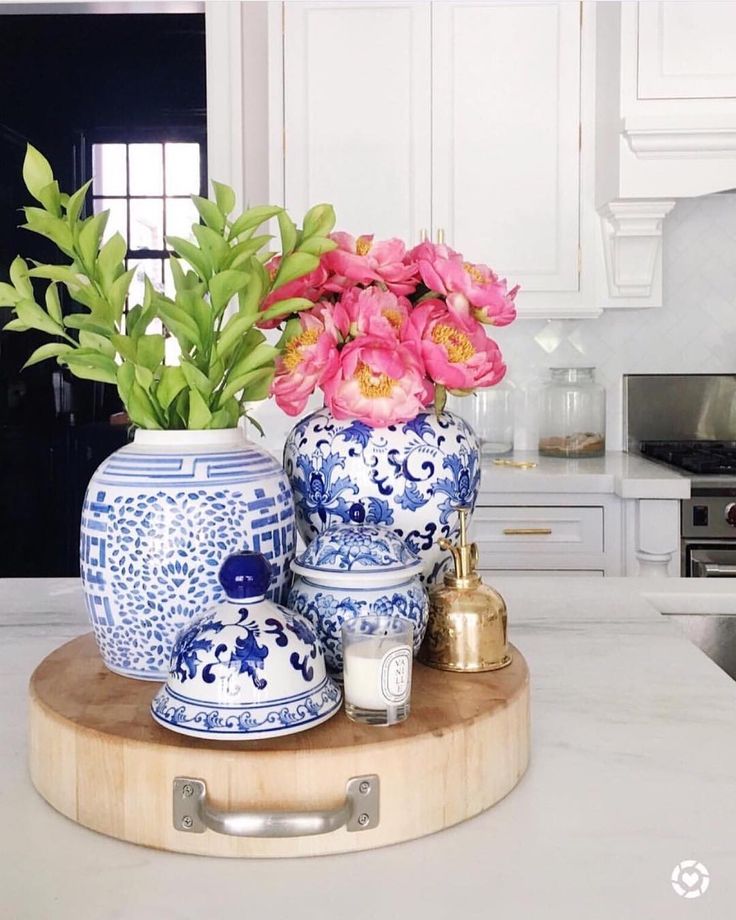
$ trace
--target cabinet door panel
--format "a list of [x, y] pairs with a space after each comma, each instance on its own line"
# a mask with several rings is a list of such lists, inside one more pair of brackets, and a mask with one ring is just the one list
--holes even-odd
[[687, 2], [646, 2], [638, 4], [638, 97], [642, 99], [736, 98], [736, 2], [707, 2], [703, 0], [687, 0]]
[[284, 43], [285, 141], [285, 205], [298, 219], [310, 205], [327, 200], [335, 205], [338, 228], [356, 234], [374, 232], [379, 239], [399, 235], [409, 243], [418, 242], [420, 230], [430, 227], [431, 37], [430, 5], [405, 2], [337, 3], [293, 2], [285, 4]]
[[433, 225], [445, 228], [447, 241], [473, 261], [484, 262], [528, 291], [574, 291], [578, 290], [580, 67], [580, 6], [576, 3], [456, 3], [434, 3], [433, 26]]

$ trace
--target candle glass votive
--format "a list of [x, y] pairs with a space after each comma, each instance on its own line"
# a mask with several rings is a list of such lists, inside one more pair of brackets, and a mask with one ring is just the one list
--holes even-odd
[[353, 618], [343, 623], [342, 630], [344, 669], [344, 694], [346, 714], [352, 721], [385, 726], [403, 721], [409, 716], [413, 651], [413, 625], [411, 621], [395, 616], [366, 615]]

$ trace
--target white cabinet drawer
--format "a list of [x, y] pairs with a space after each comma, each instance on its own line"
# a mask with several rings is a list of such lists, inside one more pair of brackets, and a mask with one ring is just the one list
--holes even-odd
[[481, 560], [485, 561], [489, 554], [529, 554], [537, 557], [541, 555], [586, 555], [603, 553], [603, 507], [497, 507], [477, 507], [473, 516], [471, 531], [473, 540], [478, 543]]

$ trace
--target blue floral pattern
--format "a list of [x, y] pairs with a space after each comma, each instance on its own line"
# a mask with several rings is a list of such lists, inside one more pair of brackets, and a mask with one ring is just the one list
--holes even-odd
[[[190, 622], [225, 597], [217, 579], [218, 568], [228, 554], [249, 548], [264, 553], [275, 572], [270, 596], [280, 602], [288, 589], [296, 536], [292, 493], [283, 471], [269, 454], [243, 442], [243, 448], [212, 453], [160, 452], [128, 446], [107, 458], [92, 477], [83, 507], [80, 549], [80, 567], [87, 608], [104, 661], [109, 668], [124, 675], [157, 680], [165, 679], [176, 635]], [[186, 672], [190, 665], [182, 658], [181, 666]]]
[[448, 412], [423, 412], [407, 423], [375, 429], [357, 421], [338, 421], [324, 408], [301, 420], [290, 432], [284, 452], [284, 466], [294, 492], [299, 532], [307, 545], [328, 526], [341, 522], [382, 524], [391, 527], [425, 563], [423, 577], [430, 582], [435, 581], [446, 561], [436, 543], [439, 537], [454, 538], [459, 534], [459, 519], [456, 509], [462, 505], [474, 508], [480, 485], [479, 442], [466, 421]]
[[325, 659], [329, 672], [338, 677], [343, 671], [341, 628], [344, 620], [370, 614], [390, 614], [404, 617], [414, 623], [414, 652], [418, 652], [425, 633], [428, 619], [428, 598], [419, 578], [413, 578], [404, 583], [387, 588], [371, 590], [358, 589], [322, 588], [314, 585], [302, 578], [296, 577], [287, 604], [312, 624], [324, 649]]
[[396, 533], [384, 526], [338, 524], [330, 527], [320, 533], [297, 559], [299, 568], [317, 570], [321, 572], [398, 571], [408, 568], [417, 568], [419, 558]]

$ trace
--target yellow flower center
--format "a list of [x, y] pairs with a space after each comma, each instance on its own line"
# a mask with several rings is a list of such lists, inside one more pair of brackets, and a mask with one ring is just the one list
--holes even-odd
[[487, 279], [481, 271], [474, 265], [472, 263], [464, 262], [463, 265], [464, 269], [475, 282], [480, 284], [487, 283]]
[[294, 371], [299, 365], [303, 359], [302, 350], [308, 346], [316, 344], [319, 338], [319, 332], [315, 329], [309, 329], [296, 336], [289, 341], [286, 346], [283, 358], [283, 362], [288, 371]]
[[465, 363], [474, 355], [476, 351], [466, 334], [455, 328], [446, 324], [439, 323], [433, 328], [431, 336], [434, 343], [444, 346], [451, 363]]
[[400, 312], [390, 308], [382, 310], [382, 315], [386, 318], [388, 322], [393, 328], [398, 330], [401, 326], [402, 320], [402, 316]]
[[372, 244], [371, 240], [366, 236], [359, 236], [356, 241], [356, 253], [360, 256], [364, 256], [370, 251]]
[[365, 363], [360, 362], [356, 371], [356, 375], [362, 395], [369, 398], [387, 397], [391, 395], [395, 380], [384, 373], [375, 374]]

